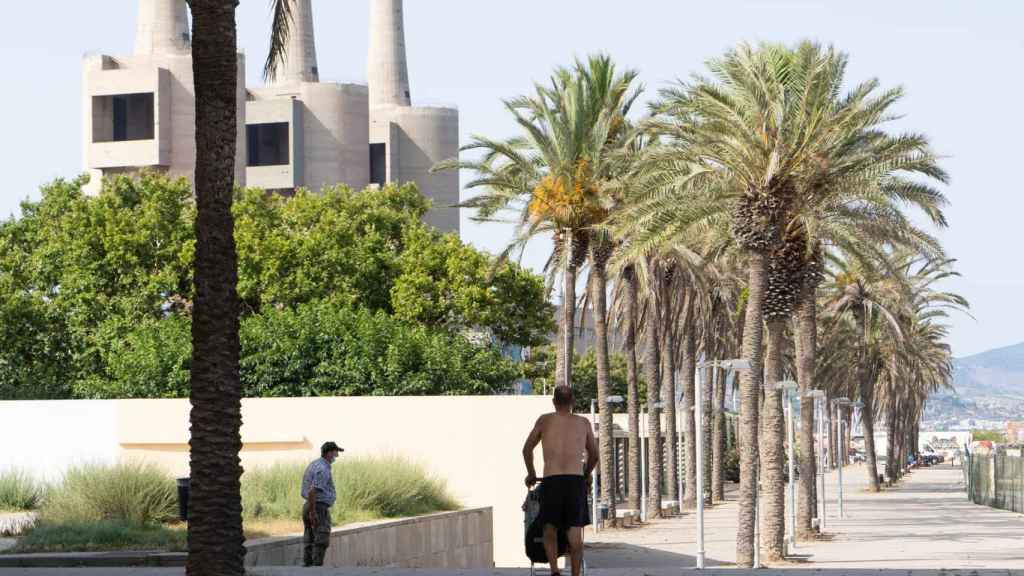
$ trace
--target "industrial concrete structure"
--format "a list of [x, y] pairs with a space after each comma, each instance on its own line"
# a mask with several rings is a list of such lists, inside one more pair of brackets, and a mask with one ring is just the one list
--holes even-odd
[[[86, 191], [98, 193], [103, 177], [146, 169], [161, 171], [173, 177], [185, 176], [191, 180], [195, 166], [195, 106], [190, 38], [185, 0], [140, 0], [134, 54], [129, 56], [89, 55], [84, 58], [82, 90], [83, 106], [83, 167], [92, 177]], [[239, 114], [239, 159], [236, 163], [236, 181], [245, 185], [244, 150], [244, 114]], [[244, 56], [238, 55], [238, 100], [240, 109], [244, 109], [246, 94], [244, 80]]]
[[[292, 0], [292, 30], [276, 77], [268, 86], [245, 90], [243, 59], [239, 57], [239, 132], [236, 180], [239, 184], [287, 193], [301, 187], [316, 191], [340, 183], [359, 190], [371, 184], [413, 183], [434, 203], [426, 221], [441, 230], [459, 232], [459, 172], [430, 173], [432, 165], [458, 155], [458, 110], [448, 108], [412, 106], [406, 57], [402, 0], [371, 0], [369, 85], [319, 82], [312, 0]], [[195, 167], [192, 67], [185, 0], [141, 0], [134, 57], [86, 56], [83, 84], [84, 112], [84, 167], [94, 176], [88, 190], [96, 193], [104, 176], [150, 168], [191, 179]]]
[[370, 15], [370, 44], [368, 56], [368, 73], [370, 118], [371, 182], [414, 182], [433, 202], [433, 209], [426, 220], [441, 230], [459, 230], [459, 210], [453, 207], [459, 202], [459, 176], [456, 170], [432, 174], [429, 169], [438, 162], [456, 157], [458, 153], [458, 112], [453, 108], [412, 106], [405, 45], [403, 0], [371, 0]]

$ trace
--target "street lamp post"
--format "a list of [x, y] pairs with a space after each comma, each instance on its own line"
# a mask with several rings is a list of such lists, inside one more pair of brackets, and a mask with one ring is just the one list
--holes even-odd
[[[592, 474], [592, 499], [593, 521], [593, 528], [595, 532], [599, 532], [599, 505], [598, 482], [598, 477], [600, 473], [600, 468], [598, 468], [598, 474]], [[591, 399], [591, 420], [596, 437], [599, 432], [599, 428], [596, 413], [596, 399]], [[611, 395], [606, 400], [606, 405], [620, 404], [624, 401], [623, 397], [618, 395]], [[611, 476], [614, 487], [615, 470], [612, 470]], [[612, 437], [609, 441], [613, 441], [614, 433]]]
[[704, 505], [705, 501], [704, 486], [704, 433], [702, 420], [703, 388], [703, 380], [701, 376], [701, 371], [706, 368], [723, 368], [729, 371], [749, 370], [751, 365], [748, 359], [730, 359], [726, 360], [699, 362], [697, 366], [696, 389], [694, 401], [695, 419], [699, 428], [696, 435], [695, 458], [696, 484], [698, 488], [697, 509], [698, 526], [697, 537], [696, 569], [703, 569], [705, 565], [704, 517]]
[[846, 397], [841, 397], [832, 400], [838, 429], [837, 448], [835, 458], [837, 463], [838, 493], [838, 501], [839, 519], [844, 519], [843, 486], [843, 471], [845, 455], [840, 452], [846, 450], [842, 445], [844, 436], [844, 424], [841, 415], [841, 408], [850, 404], [850, 400]]
[[794, 437], [794, 418], [793, 399], [797, 396], [793, 393], [799, 388], [797, 382], [790, 380], [784, 380], [765, 387], [769, 390], [781, 390], [783, 394], [783, 401], [787, 418], [786, 428], [788, 448], [787, 453], [788, 464], [789, 492], [788, 513], [789, 517], [787, 541], [790, 548], [795, 548], [796, 542], [796, 498]]
[[[821, 512], [818, 517], [820, 530], [824, 531], [826, 522], [825, 519], [825, 504], [824, 500], [825, 496], [824, 467], [824, 447], [823, 424], [820, 412], [817, 419], [818, 433], [818, 466], [816, 466], [816, 472], [820, 480], [820, 486], [819, 499], [821, 502]], [[819, 400], [824, 400], [826, 393], [822, 390], [812, 390], [804, 392], [803, 397], [814, 399], [814, 410], [818, 412]], [[813, 445], [811, 448], [813, 454]]]

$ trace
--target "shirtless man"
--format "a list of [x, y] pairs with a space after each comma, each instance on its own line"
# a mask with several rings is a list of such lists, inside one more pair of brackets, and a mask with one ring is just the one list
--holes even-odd
[[580, 576], [583, 552], [583, 527], [590, 523], [587, 494], [592, 472], [598, 462], [598, 448], [589, 420], [572, 414], [574, 399], [572, 388], [562, 385], [555, 388], [553, 400], [555, 412], [540, 416], [522, 448], [527, 471], [526, 486], [531, 487], [538, 482], [533, 461], [533, 452], [538, 443], [543, 444], [544, 472], [540, 517], [544, 524], [544, 545], [552, 575], [558, 576], [557, 530], [566, 530], [568, 537], [572, 575]]

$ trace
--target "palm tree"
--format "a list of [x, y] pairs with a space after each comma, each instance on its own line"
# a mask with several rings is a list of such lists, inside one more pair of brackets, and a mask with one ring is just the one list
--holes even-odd
[[195, 272], [195, 297], [192, 315], [191, 408], [190, 466], [191, 482], [187, 572], [190, 576], [243, 575], [245, 554], [241, 513], [239, 452], [241, 448], [241, 388], [239, 374], [239, 301], [237, 293], [237, 265], [232, 212], [236, 154], [238, 65], [235, 14], [236, 0], [192, 0], [192, 49], [196, 110], [196, 149], [195, 194], [197, 202]]
[[[759, 397], [762, 389], [763, 315], [768, 285], [769, 254], [781, 241], [790, 211], [797, 199], [797, 178], [802, 165], [811, 162], [827, 127], [814, 122], [817, 118], [802, 107], [804, 95], [817, 79], [806, 63], [794, 57], [793, 51], [779, 45], [763, 44], [756, 48], [743, 44], [709, 63], [713, 78], [696, 77], [692, 82], [661, 91], [661, 101], [654, 105], [659, 116], [650, 126], [667, 140], [666, 146], [676, 152], [676, 161], [656, 169], [677, 174], [664, 179], [672, 184], [652, 197], [645, 211], [661, 213], [660, 220], [674, 224], [652, 234], [652, 242], [670, 240], [686, 222], [703, 221], [727, 207], [735, 241], [747, 258], [747, 296], [742, 355], [751, 361], [751, 369], [740, 374], [740, 425], [739, 446], [741, 473], [737, 560], [740, 567], [751, 567], [754, 554], [754, 526], [755, 472], [758, 462]], [[672, 208], [682, 195], [686, 200], [681, 207]]]

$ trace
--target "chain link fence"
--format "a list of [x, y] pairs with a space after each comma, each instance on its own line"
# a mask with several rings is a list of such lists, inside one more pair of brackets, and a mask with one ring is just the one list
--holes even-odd
[[964, 461], [965, 480], [967, 484], [968, 497], [974, 503], [1024, 514], [1024, 461], [1019, 454], [1008, 454], [1004, 451], [993, 454], [970, 454]]

